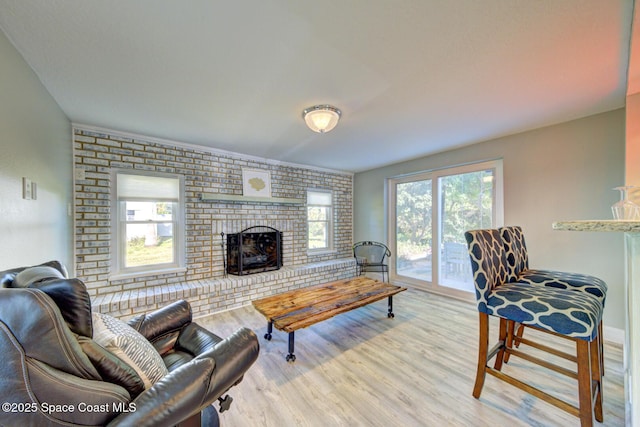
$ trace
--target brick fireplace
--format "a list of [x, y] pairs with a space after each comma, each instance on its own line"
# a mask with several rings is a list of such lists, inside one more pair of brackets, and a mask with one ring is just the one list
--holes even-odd
[[[84, 127], [74, 126], [74, 168], [82, 171], [83, 179], [75, 179], [74, 215], [75, 219], [76, 276], [85, 282], [90, 294], [102, 310], [124, 318], [146, 311], [156, 304], [182, 297], [188, 297], [196, 316], [250, 303], [251, 299], [279, 291], [352, 276], [352, 174], [293, 165], [195, 146], [184, 143]], [[113, 187], [110, 175], [112, 168], [148, 170], [183, 175], [185, 180], [185, 241], [186, 271], [114, 280], [109, 279], [112, 255], [110, 191]], [[304, 202], [291, 204], [265, 201], [202, 201], [201, 193], [243, 196], [242, 171], [243, 167], [270, 171], [272, 197], [305, 200], [308, 189], [331, 189], [334, 197], [334, 248], [333, 252], [313, 253], [307, 250], [306, 206]], [[256, 225], [266, 225], [282, 232], [282, 260], [284, 267], [279, 270], [243, 276], [225, 276], [224, 265], [225, 254], [221, 234], [228, 235]]]

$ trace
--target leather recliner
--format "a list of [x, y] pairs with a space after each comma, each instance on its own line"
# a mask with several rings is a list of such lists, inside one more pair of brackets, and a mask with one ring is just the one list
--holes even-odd
[[85, 286], [80, 280], [67, 278], [66, 269], [57, 261], [42, 264], [57, 269], [65, 277], [42, 280], [23, 288], [16, 287], [16, 276], [27, 267], [0, 272], [0, 351], [3, 359], [0, 365], [0, 424], [28, 426], [71, 426], [75, 425], [148, 426], [200, 425], [201, 417], [206, 423], [217, 424], [217, 413], [211, 405], [220, 399], [222, 410], [231, 402], [229, 397], [222, 398], [227, 391], [242, 380], [244, 374], [257, 359], [259, 352], [258, 339], [250, 329], [242, 328], [223, 339], [194, 323], [188, 302], [181, 300], [153, 312], [132, 318], [128, 323], [148, 340], [160, 354], [169, 373], [146, 390], [140, 382], [132, 381], [128, 373], [133, 369], [113, 354], [93, 341], [93, 335], [90, 299]]

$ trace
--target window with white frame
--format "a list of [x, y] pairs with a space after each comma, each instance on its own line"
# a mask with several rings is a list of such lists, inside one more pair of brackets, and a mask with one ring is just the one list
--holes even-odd
[[333, 249], [333, 199], [331, 191], [323, 190], [307, 190], [307, 210], [308, 232], [308, 247], [309, 251], [328, 251]]
[[143, 174], [130, 171], [115, 171], [115, 195], [113, 209], [115, 220], [113, 237], [115, 252], [114, 275], [142, 274], [158, 272], [184, 267], [183, 209], [181, 197], [183, 186], [182, 176], [162, 174]]

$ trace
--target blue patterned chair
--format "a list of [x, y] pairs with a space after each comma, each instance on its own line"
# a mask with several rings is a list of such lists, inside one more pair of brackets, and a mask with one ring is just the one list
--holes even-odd
[[508, 226], [499, 229], [505, 248], [508, 267], [510, 277], [514, 277], [516, 281], [562, 289], [572, 289], [591, 294], [600, 300], [604, 307], [607, 289], [607, 284], [599, 278], [589, 275], [549, 270], [530, 269], [527, 250], [523, 231], [521, 227], [517, 226]]
[[[518, 226], [507, 226], [499, 229], [505, 250], [510, 281], [524, 282], [533, 285], [562, 289], [568, 289], [594, 295], [605, 307], [607, 284], [599, 278], [589, 275], [550, 270], [530, 269], [527, 249], [524, 234], [522, 228]], [[598, 325], [598, 334], [599, 348], [601, 353], [600, 360], [604, 360], [603, 350], [602, 321]], [[522, 339], [524, 327], [521, 324], [514, 336], [516, 347]], [[604, 364], [601, 369], [604, 376]]]
[[[503, 239], [499, 229], [469, 231], [465, 233], [473, 273], [479, 316], [479, 348], [477, 372], [473, 393], [474, 398], [479, 398], [487, 374], [507, 382], [555, 406], [579, 417], [582, 426], [592, 426], [594, 414], [597, 421], [602, 421], [602, 382], [600, 352], [597, 338], [603, 310], [603, 300], [588, 292], [577, 292], [573, 289], [539, 285], [518, 281], [509, 265]], [[502, 371], [503, 363], [508, 355], [516, 356], [578, 379], [578, 407], [521, 381]], [[552, 345], [526, 340], [527, 344], [539, 350], [549, 351], [552, 355], [577, 362], [577, 373], [570, 373], [564, 368], [511, 346], [514, 323], [516, 323], [572, 341], [576, 348], [576, 355], [553, 350]], [[500, 319], [498, 343], [489, 350], [489, 315]], [[489, 361], [495, 357], [494, 367], [489, 366]]]

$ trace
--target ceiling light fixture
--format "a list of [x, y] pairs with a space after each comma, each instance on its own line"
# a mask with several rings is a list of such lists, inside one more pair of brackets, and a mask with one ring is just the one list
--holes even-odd
[[330, 105], [317, 105], [315, 106], [309, 107], [303, 110], [302, 116], [309, 128], [315, 132], [324, 133], [331, 131], [336, 126], [341, 115], [341, 111], [338, 109]]

